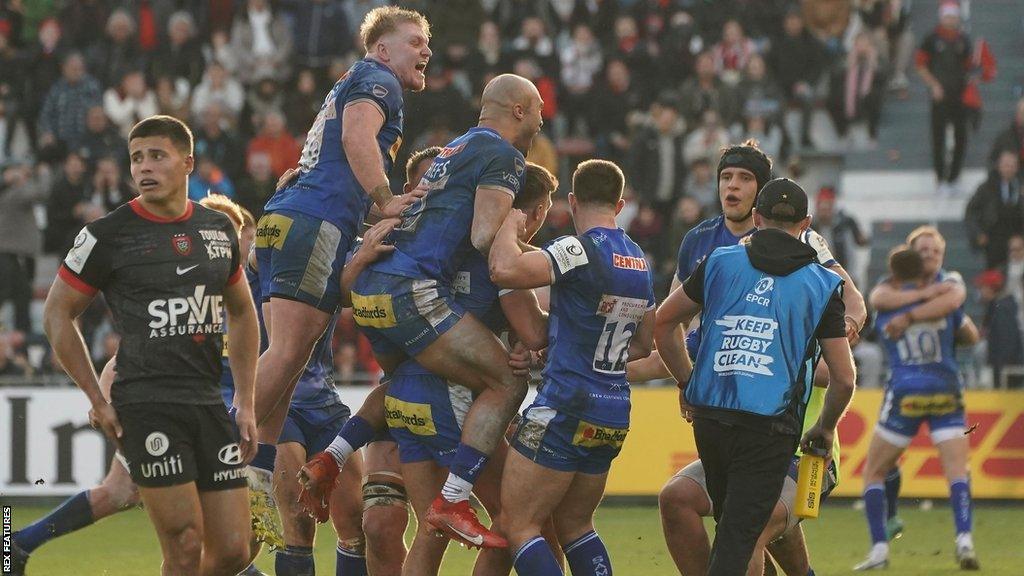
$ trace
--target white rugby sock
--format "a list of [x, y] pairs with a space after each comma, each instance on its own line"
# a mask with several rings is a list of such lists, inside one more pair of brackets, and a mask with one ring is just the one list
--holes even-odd
[[330, 454], [334, 459], [340, 471], [347, 460], [354, 452], [353, 447], [344, 439], [339, 436], [334, 439], [326, 449], [326, 452]]
[[452, 503], [456, 503], [468, 500], [472, 489], [473, 485], [467, 481], [449, 472], [448, 477], [442, 489], [441, 493], [444, 499]]

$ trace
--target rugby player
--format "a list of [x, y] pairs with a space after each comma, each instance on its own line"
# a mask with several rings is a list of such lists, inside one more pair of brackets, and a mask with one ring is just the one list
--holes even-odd
[[934, 226], [922, 226], [911, 232], [907, 239], [908, 247], [920, 256], [922, 273], [919, 281], [910, 284], [887, 279], [871, 291], [871, 303], [878, 311], [876, 325], [890, 358], [891, 374], [879, 420], [869, 448], [864, 471], [864, 503], [873, 546], [866, 560], [856, 566], [855, 571], [887, 567], [889, 547], [885, 526], [885, 497], [882, 483], [916, 434], [922, 422], [927, 420], [932, 440], [939, 452], [944, 472], [950, 487], [950, 500], [955, 526], [955, 556], [962, 570], [978, 570], [979, 564], [972, 537], [972, 509], [967, 463], [969, 440], [966, 434], [963, 385], [955, 355], [955, 341], [958, 331], [964, 329], [963, 337], [969, 343], [977, 340], [977, 330], [965, 322], [966, 315], [960, 310], [967, 292], [960, 274], [942, 269], [946, 241]]
[[257, 233], [256, 250], [269, 346], [259, 359], [259, 381], [256, 411], [263, 443], [274, 444], [283, 427], [292, 391], [314, 348], [340, 303], [340, 268], [372, 203], [387, 216], [397, 216], [412, 200], [413, 196], [392, 197], [387, 176], [401, 143], [403, 116], [402, 90], [423, 90], [425, 79], [423, 72], [432, 53], [429, 47], [429, 24], [420, 13], [394, 7], [380, 7], [368, 12], [359, 31], [366, 53], [332, 88], [308, 134], [300, 158], [298, 179], [269, 199]]
[[[463, 435], [441, 494], [433, 502], [424, 519], [447, 536], [471, 546], [504, 547], [507, 542], [481, 525], [468, 500], [473, 485], [526, 393], [526, 380], [513, 374], [505, 347], [486, 327], [454, 302], [458, 256], [474, 249], [487, 254], [494, 235], [511, 208], [525, 172], [525, 156], [540, 128], [543, 102], [534, 84], [518, 75], [506, 74], [493, 78], [483, 90], [479, 125], [448, 144], [429, 168], [421, 185], [428, 193], [406, 210], [401, 223], [390, 236], [395, 249], [358, 276], [351, 292], [356, 323], [370, 339], [376, 356], [387, 374], [409, 356], [446, 382], [458, 382], [477, 394], [464, 422]], [[355, 450], [365, 445], [384, 424], [383, 388], [377, 388], [328, 449], [332, 458], [316, 458], [303, 469], [305, 488], [311, 500], [322, 499], [333, 486], [333, 476]]]
[[[450, 385], [411, 360], [402, 364], [392, 373], [385, 397], [386, 418], [392, 435], [398, 442], [402, 471], [417, 518], [423, 519], [436, 493], [443, 485], [447, 470], [457, 450], [466, 414], [473, 400], [471, 390], [462, 386]], [[508, 328], [534, 348], [543, 348], [547, 341], [547, 323], [531, 290], [498, 290], [490, 280], [487, 263], [483, 256], [474, 250], [468, 253], [457, 274], [455, 302], [498, 335]], [[529, 241], [540, 228], [552, 203], [551, 196], [557, 187], [556, 178], [540, 165], [528, 163], [521, 190], [512, 207], [527, 214], [525, 241]], [[435, 529], [425, 522], [420, 523], [406, 562], [405, 576], [437, 575], [448, 541], [434, 537]], [[499, 487], [507, 445], [501, 441], [473, 489], [496, 525], [501, 514]], [[478, 558], [475, 574], [507, 574], [512, 565], [506, 550], [485, 549]]]
[[[58, 359], [91, 402], [90, 419], [122, 452], [161, 542], [164, 575], [211, 574], [235, 575], [250, 561], [250, 529], [244, 464], [256, 454], [253, 390], [259, 336], [255, 310], [247, 285], [241, 281], [239, 238], [227, 216], [188, 201], [186, 180], [194, 164], [191, 132], [182, 122], [167, 116], [153, 116], [138, 123], [129, 134], [131, 174], [141, 196], [84, 228], [60, 269], [45, 303], [44, 325]], [[122, 338], [110, 403], [104, 398], [75, 320], [102, 289]], [[225, 409], [219, 391], [224, 313], [234, 332], [230, 360], [236, 383], [234, 421]]]
[[544, 382], [534, 403], [524, 410], [507, 458], [501, 484], [502, 517], [501, 527], [514, 554], [514, 566], [519, 575], [544, 576], [564, 574], [540, 532], [545, 521], [551, 516], [572, 574], [611, 574], [613, 564], [593, 524], [593, 514], [602, 497], [611, 462], [619, 453], [629, 426], [629, 389], [626, 380], [626, 362], [647, 356], [651, 352], [655, 305], [652, 278], [643, 252], [614, 222], [623, 205], [624, 175], [615, 164], [598, 159], [581, 163], [575, 171], [569, 202], [577, 235], [558, 238], [539, 251], [523, 252], [517, 243], [526, 233], [526, 216], [518, 210], [510, 214], [497, 234], [489, 259], [491, 278], [499, 287], [524, 289], [551, 285], [551, 315], [548, 362], [544, 372]]

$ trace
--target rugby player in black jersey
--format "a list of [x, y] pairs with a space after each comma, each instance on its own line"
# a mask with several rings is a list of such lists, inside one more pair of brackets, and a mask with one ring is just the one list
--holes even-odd
[[[63, 367], [91, 401], [90, 421], [121, 449], [161, 543], [164, 575], [235, 575], [249, 562], [250, 525], [244, 464], [255, 455], [254, 382], [258, 343], [257, 318], [247, 283], [242, 281], [238, 237], [228, 217], [187, 200], [187, 178], [194, 165], [191, 131], [181, 122], [168, 116], [153, 116], [134, 126], [129, 137], [131, 175], [141, 196], [84, 227], [67, 255], [47, 298], [44, 316], [45, 330]], [[98, 292], [102, 290], [122, 339], [116, 360], [118, 368], [109, 403], [104, 399], [76, 320]], [[232, 329], [230, 364], [235, 378], [234, 421], [220, 399], [220, 386], [223, 311]]]

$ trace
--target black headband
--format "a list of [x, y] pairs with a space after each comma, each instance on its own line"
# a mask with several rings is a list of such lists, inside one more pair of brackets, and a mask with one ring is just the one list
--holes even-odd
[[771, 178], [771, 167], [764, 153], [750, 146], [738, 146], [727, 150], [721, 157], [717, 170], [717, 174], [720, 178], [721, 172], [727, 168], [733, 167], [746, 169], [753, 173], [757, 182], [758, 192]]

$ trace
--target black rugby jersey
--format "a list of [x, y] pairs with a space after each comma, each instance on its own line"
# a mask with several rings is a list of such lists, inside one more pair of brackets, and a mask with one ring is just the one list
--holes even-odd
[[184, 216], [166, 220], [147, 211], [136, 198], [82, 229], [59, 271], [60, 277], [74, 288], [90, 296], [101, 290], [112, 312], [115, 328], [122, 338], [117, 355], [117, 376], [110, 391], [114, 406], [148, 402], [212, 405], [222, 403], [219, 387], [224, 316], [223, 290], [241, 278], [238, 236], [226, 215], [190, 201]]

